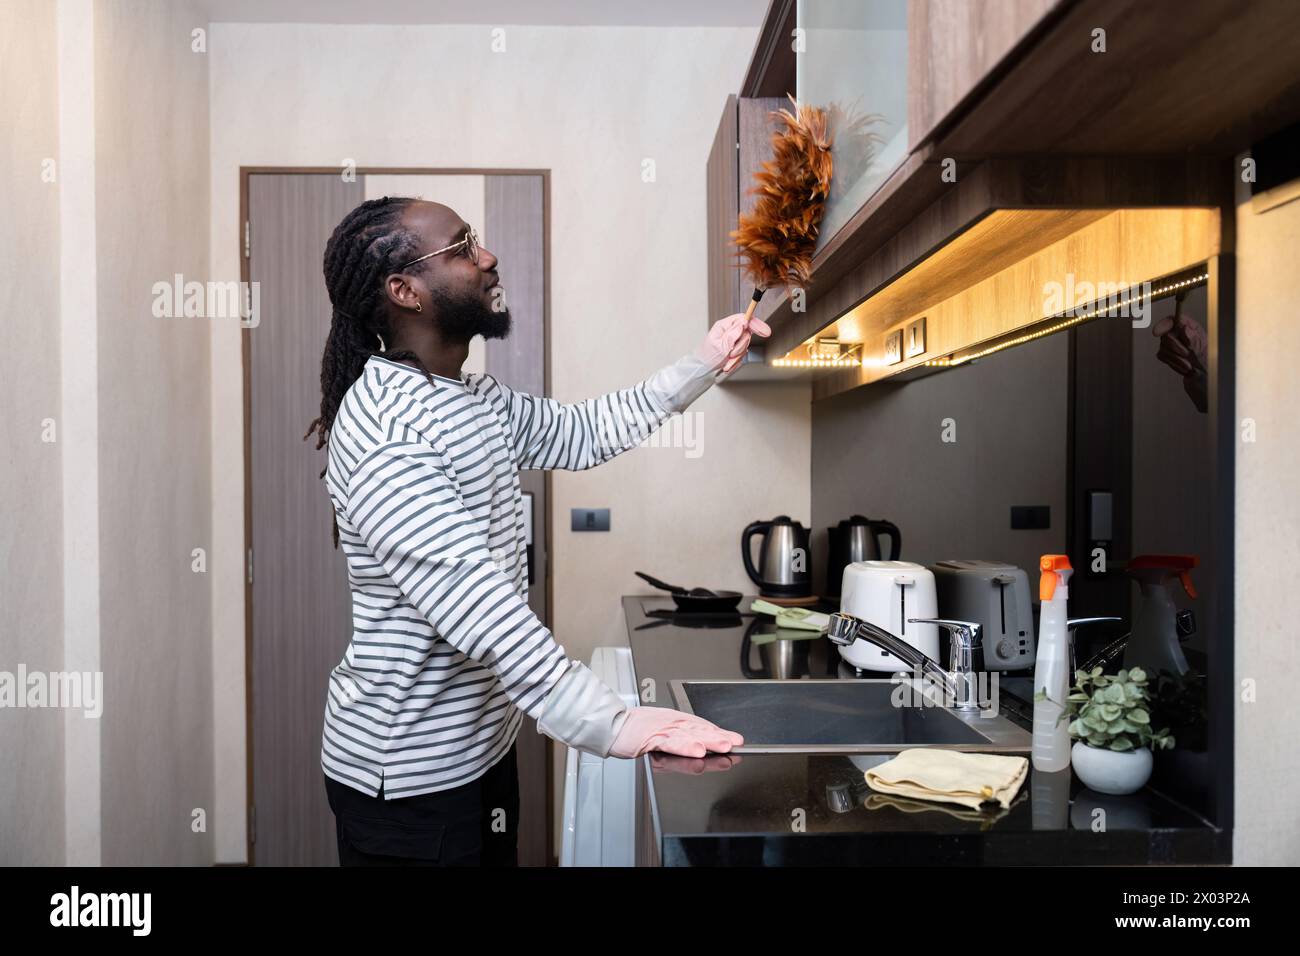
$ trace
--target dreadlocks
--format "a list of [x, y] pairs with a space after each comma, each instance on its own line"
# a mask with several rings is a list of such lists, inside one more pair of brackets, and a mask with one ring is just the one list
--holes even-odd
[[[416, 355], [408, 351], [385, 352], [386, 343], [392, 339], [385, 308], [384, 279], [417, 253], [418, 236], [401, 225], [402, 212], [414, 199], [385, 197], [365, 201], [350, 212], [336, 227], [326, 245], [323, 262], [324, 279], [332, 307], [331, 323], [322, 358], [320, 416], [311, 422], [303, 440], [317, 435], [316, 449], [326, 447], [333, 422], [347, 390], [359, 378], [370, 355], [381, 354], [393, 360], [412, 360], [428, 375]], [[337, 515], [333, 527], [333, 543], [338, 546]]]

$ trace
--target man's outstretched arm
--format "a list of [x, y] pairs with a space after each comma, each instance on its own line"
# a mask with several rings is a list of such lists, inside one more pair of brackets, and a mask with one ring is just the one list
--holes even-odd
[[634, 386], [577, 403], [563, 404], [555, 400], [519, 393], [492, 381], [486, 386], [489, 400], [500, 401], [510, 422], [519, 468], [582, 470], [596, 466], [641, 443], [671, 415], [684, 410], [708, 388], [740, 364], [749, 346], [751, 333], [767, 337], [771, 330], [760, 320], [751, 318], [747, 324], [739, 313], [717, 322], [697, 349]]

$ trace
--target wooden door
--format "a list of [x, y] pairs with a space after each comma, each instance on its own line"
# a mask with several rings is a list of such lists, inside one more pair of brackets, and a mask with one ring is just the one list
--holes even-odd
[[338, 222], [363, 199], [360, 182], [345, 183], [339, 175], [253, 175], [249, 179], [249, 273], [261, 296], [258, 323], [249, 332], [249, 423], [252, 609], [250, 676], [253, 801], [249, 819], [255, 861], [267, 865], [333, 865], [338, 862], [334, 820], [326, 799], [319, 756], [328, 673], [343, 657], [351, 635], [351, 605], [344, 555], [333, 547], [331, 508], [320, 474], [325, 455], [302, 437], [319, 410], [321, 352], [332, 314], [320, 269], [325, 242]]
[[[545, 237], [545, 181], [540, 175], [488, 175], [484, 182], [484, 243], [499, 259], [497, 267], [512, 317], [510, 337], [485, 342], [485, 370], [504, 384], [521, 392], [542, 395], [548, 392]], [[521, 865], [544, 866], [552, 863], [552, 740], [536, 731], [536, 721], [525, 715], [516, 741], [520, 788], [519, 858]], [[550, 625], [547, 583], [549, 572], [545, 515], [548, 507], [549, 474], [526, 470], [520, 474], [522, 489], [532, 506], [529, 604], [540, 619]]]

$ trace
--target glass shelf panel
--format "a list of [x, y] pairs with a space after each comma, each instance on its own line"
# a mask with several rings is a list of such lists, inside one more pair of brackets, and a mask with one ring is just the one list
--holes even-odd
[[832, 152], [835, 171], [819, 237], [819, 249], [847, 222], [906, 157], [908, 144], [907, 115], [907, 0], [797, 0], [796, 23], [801, 32], [796, 38], [796, 90], [797, 100], [829, 110], [836, 139]]

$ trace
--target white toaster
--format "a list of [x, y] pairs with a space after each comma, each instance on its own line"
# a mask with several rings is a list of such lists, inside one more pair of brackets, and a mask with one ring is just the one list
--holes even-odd
[[[934, 574], [922, 565], [901, 561], [870, 560], [850, 564], [844, 569], [840, 612], [872, 622], [897, 636], [934, 660], [939, 661], [939, 638], [937, 625], [909, 623], [908, 618], [934, 618], [938, 616]], [[910, 670], [909, 665], [873, 644], [859, 639], [849, 646], [839, 648], [841, 659], [859, 670], [890, 672]]]
[[989, 671], [1010, 671], [1033, 667], [1035, 659], [1035, 645], [1030, 586], [1026, 572], [1022, 569], [1002, 562], [969, 559], [940, 561], [930, 566], [935, 575], [940, 610], [945, 618], [981, 623], [984, 668]]

